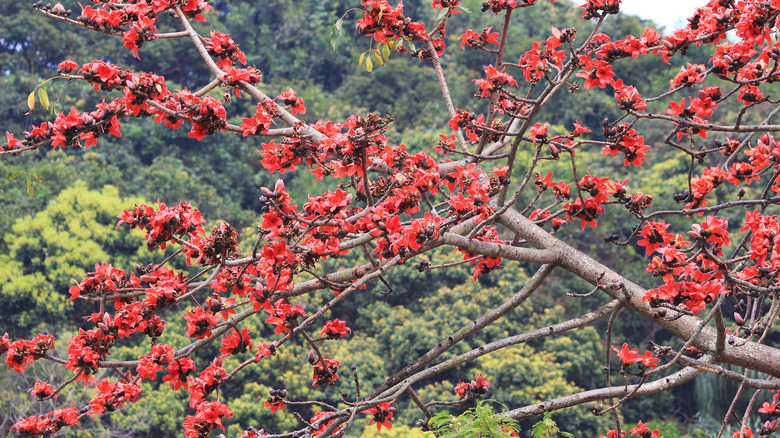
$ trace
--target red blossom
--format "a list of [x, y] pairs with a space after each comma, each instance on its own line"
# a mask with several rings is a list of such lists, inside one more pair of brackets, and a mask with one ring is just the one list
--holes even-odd
[[381, 431], [381, 428], [391, 429], [393, 427], [389, 420], [394, 416], [392, 411], [396, 409], [390, 406], [395, 400], [381, 403], [376, 406], [361, 412], [365, 414], [373, 414], [373, 418], [369, 422], [370, 425], [376, 421], [377, 431]]

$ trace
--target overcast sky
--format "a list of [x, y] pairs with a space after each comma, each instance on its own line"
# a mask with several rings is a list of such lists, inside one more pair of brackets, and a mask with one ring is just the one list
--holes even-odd
[[674, 28], [681, 27], [687, 23], [686, 19], [692, 15], [696, 8], [706, 4], [707, 0], [623, 0], [621, 4], [620, 12], [639, 16], [646, 19], [652, 19], [657, 25], [664, 26], [667, 33]]

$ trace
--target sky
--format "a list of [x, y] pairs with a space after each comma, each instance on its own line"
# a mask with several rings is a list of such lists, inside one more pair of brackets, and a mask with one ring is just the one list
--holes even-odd
[[686, 19], [691, 16], [697, 8], [707, 3], [707, 0], [623, 0], [620, 9], [622, 13], [640, 16], [641, 18], [653, 20], [657, 25], [665, 27], [665, 34], [677, 27], [681, 27], [687, 23]]

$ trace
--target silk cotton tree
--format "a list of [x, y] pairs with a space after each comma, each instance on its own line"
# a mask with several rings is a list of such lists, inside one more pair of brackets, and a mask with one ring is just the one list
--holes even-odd
[[[205, 21], [211, 8], [205, 0], [95, 1], [76, 14], [61, 5], [32, 5], [40, 14], [116, 38], [137, 57], [140, 46], [171, 38], [189, 39], [215, 79], [197, 89], [169, 89], [162, 76], [98, 60], [82, 64], [66, 59], [59, 66], [62, 77], [86, 82], [111, 96], [91, 110], [73, 108], [24, 133], [7, 133], [0, 155], [27, 154], [41, 147], [90, 148], [107, 136], [120, 136], [124, 118], [145, 118], [201, 141], [226, 133], [263, 138], [258, 158], [269, 173], [312, 172], [318, 181], [337, 180], [340, 188], [293, 200], [282, 181], [259, 191], [260, 231], [250, 252], [240, 253], [236, 230], [225, 222], [210, 226], [189, 203], [128, 206], [117, 214], [120, 227], [144, 230], [149, 251], [173, 245], [175, 254], [201, 270], [191, 277], [166, 265], [169, 259], [130, 271], [96, 259], [95, 270], [67, 291], [72, 299], [92, 302], [91, 327], [65, 340], [42, 334], [26, 339], [1, 338], [0, 350], [10, 368], [21, 373], [35, 361], [49, 361], [67, 368], [72, 378], [55, 384], [39, 382], [30, 391], [41, 400], [52, 399], [69, 385], [86, 384], [97, 391], [89, 404], [65, 406], [44, 415], [19, 419], [12, 429], [23, 436], [46, 436], [143, 399], [140, 382], [158, 379], [188, 393], [192, 413], [182, 418], [187, 437], [205, 437], [231, 420], [231, 407], [219, 400], [219, 386], [296, 341], [308, 346], [314, 388], [354, 384], [349, 393], [338, 400], [290, 400], [286, 389], [273, 389], [264, 406], [274, 412], [304, 404], [319, 406], [318, 412], [289, 431], [267, 435], [260, 424], [246, 424], [242, 437], [341, 436], [356, 423], [391, 428], [397, 399], [409, 396], [428, 420], [444, 405], [463, 403], [490, 391], [490, 382], [480, 374], [463, 377], [448, 401], [423, 400], [414, 393], [416, 384], [501, 349], [608, 320], [602, 381], [585, 391], [526, 406], [509, 406], [502, 417], [519, 420], [591, 402], [592, 414], [614, 417], [614, 427], [602, 436], [659, 436], [640, 419], [622, 425], [618, 411], [628, 399], [660, 393], [709, 372], [738, 383], [741, 390], [756, 394], [743, 412], [734, 437], [774, 434], [780, 396], [780, 352], [769, 332], [777, 316], [780, 225], [772, 211], [780, 201], [780, 146], [774, 138], [779, 103], [770, 96], [778, 77], [780, 0], [712, 0], [698, 8], [685, 27], [665, 36], [652, 29], [616, 40], [600, 32], [601, 24], [620, 12], [620, 0], [586, 0], [580, 17], [592, 32], [552, 28], [547, 38], [533, 43], [518, 59], [505, 59], [512, 19], [534, 5], [534, 0], [487, 0], [480, 11], [495, 17], [496, 26], [468, 31], [459, 37], [460, 47], [445, 47], [445, 26], [464, 9], [457, 1], [432, 1], [439, 17], [427, 24], [405, 15], [403, 5], [377, 0], [355, 1], [359, 16], [355, 30], [377, 45], [358, 60], [370, 72], [395, 52], [433, 67], [449, 117], [434, 156], [388, 142], [386, 132], [394, 117], [372, 113], [312, 123], [303, 98], [292, 89], [272, 98], [260, 86], [261, 72], [247, 63], [239, 43], [222, 32], [198, 33], [190, 21]], [[497, 268], [516, 262], [537, 268], [526, 284], [503, 303], [445, 338], [376, 387], [360, 387], [358, 376], [346, 379], [338, 357], [328, 355], [328, 341], [352, 333], [346, 322], [330, 317], [330, 311], [390, 270], [447, 268], [431, 264], [423, 255], [443, 246], [460, 252], [478, 276], [501, 275]], [[442, 354], [512, 311], [537, 291], [553, 271], [589, 282], [594, 289], [567, 298], [604, 297], [602, 305], [555, 324], [496, 340], [443, 361]], [[555, 236], [557, 230], [601, 232], [606, 209], [616, 209], [635, 225], [627, 236], [604, 232], [606, 244], [643, 249], [649, 271], [663, 281], [649, 289]], [[653, 194], [630, 190], [627, 174], [653, 159], [655, 149], [672, 148], [686, 158], [687, 178], [674, 197], [678, 208], [654, 209]], [[597, 127], [575, 123], [568, 132], [557, 132], [540, 114], [557, 93], [611, 92], [622, 115]], [[461, 109], [471, 103], [453, 101], [440, 57], [466, 50], [486, 51], [493, 58], [473, 85], [482, 113]], [[617, 77], [612, 64], [641, 58], [680, 66], [667, 91], [651, 97], [633, 77]], [[621, 318], [648, 318], [679, 340], [668, 345], [653, 343], [649, 350], [612, 341], [612, 328], [622, 309]], [[598, 176], [578, 168], [577, 151], [596, 150], [625, 170]], [[190, 343], [174, 346], [158, 342], [167, 318], [183, 317]], [[109, 353], [130, 339], [144, 338], [148, 352], [132, 360], [113, 360]], [[224, 89], [224, 96], [255, 100], [255, 113], [228, 114], [216, 90]], [[364, 260], [349, 269], [322, 273], [322, 261], [353, 252]], [[274, 330], [274, 338], [256, 340], [244, 320], [259, 312]], [[685, 50], [710, 46], [713, 54], [705, 65], [686, 63]], [[646, 145], [642, 127], [653, 125], [665, 128], [664, 142]], [[334, 294], [306, 310], [296, 300], [322, 289]], [[223, 369], [223, 359], [234, 354], [243, 360], [239, 366]], [[176, 32], [157, 32], [161, 20], [180, 26]], [[772, 402], [754, 405], [760, 391], [772, 391]], [[672, 226], [673, 218], [687, 218], [692, 225], [682, 230]], [[104, 369], [117, 369], [122, 377], [94, 377]], [[56, 342], [67, 343], [67, 356], [52, 353]], [[721, 435], [736, 410], [736, 398], [724, 420]], [[757, 416], [766, 421], [757, 431], [747, 425]], [[495, 432], [517, 436], [509, 424]], [[333, 35], [344, 34], [343, 21], [338, 20]], [[552, 163], [555, 170], [543, 174], [539, 169]]]

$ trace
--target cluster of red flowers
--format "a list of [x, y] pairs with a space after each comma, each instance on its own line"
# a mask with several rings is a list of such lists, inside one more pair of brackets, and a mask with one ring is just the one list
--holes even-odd
[[541, 42], [532, 42], [532, 48], [524, 53], [519, 59], [518, 63], [523, 73], [525, 80], [529, 82], [535, 83], [542, 79], [552, 69], [551, 65], [559, 68], [563, 67], [563, 62], [565, 58], [565, 52], [562, 50], [555, 50], [561, 45], [563, 41], [571, 41], [575, 35], [574, 29], [564, 29], [562, 32], [557, 29], [553, 28], [553, 35], [546, 40]]
[[392, 38], [393, 40], [406, 39], [410, 41], [424, 41], [428, 39], [428, 35], [425, 31], [425, 27], [424, 23], [414, 22], [403, 15], [403, 3], [399, 2], [397, 6], [393, 7], [385, 0], [362, 0], [361, 5], [364, 11], [364, 16], [358, 20], [356, 27], [363, 35], [372, 36], [379, 43], [387, 43]]
[[[660, 438], [660, 430], [653, 430], [649, 429], [648, 425], [639, 420], [636, 427], [630, 429], [631, 436], [637, 435], [641, 438]], [[618, 435], [618, 431], [613, 429], [607, 432], [607, 435], [600, 435], [599, 438], [621, 438], [626, 436], [626, 431], [621, 431], [621, 435]]]
[[499, 44], [498, 37], [500, 32], [492, 32], [493, 26], [484, 29], [478, 33], [469, 29], [458, 38], [461, 40], [461, 46], [465, 51], [465, 46], [468, 45], [473, 48], [476, 49], [482, 48], [489, 44]]
[[233, 415], [228, 406], [217, 401], [204, 401], [194, 406], [197, 413], [193, 416], [187, 416], [184, 421], [185, 438], [200, 438], [207, 437], [212, 430], [217, 426], [224, 430], [224, 426], [222, 422], [222, 418], [231, 418]]
[[757, 409], [759, 413], [769, 414], [774, 419], [766, 421], [762, 427], [755, 431], [760, 435], [769, 435], [776, 431], [780, 425], [780, 414], [780, 391], [773, 391], [773, 395], [771, 403], [769, 402], [764, 402], [761, 408]]
[[69, 291], [72, 301], [82, 295], [93, 295], [98, 296], [116, 293], [118, 288], [129, 286], [125, 271], [115, 268], [109, 264], [101, 263], [95, 265], [95, 271], [88, 274], [89, 276], [85, 278], [75, 286], [71, 287]]
[[328, 339], [337, 339], [348, 336], [352, 331], [346, 326], [346, 322], [336, 318], [337, 319], [326, 321], [325, 325], [322, 329], [319, 338], [321, 338], [324, 336]]
[[138, 375], [141, 379], [147, 378], [154, 381], [157, 372], [162, 371], [163, 367], [166, 366], [174, 360], [174, 352], [173, 347], [163, 344], [154, 344], [151, 348], [150, 353], [139, 358], [139, 363], [136, 368]]
[[637, 349], [629, 349], [628, 343], [624, 343], [619, 351], [614, 345], [612, 348], [616, 353], [621, 362], [621, 366], [623, 370], [628, 370], [631, 364], [638, 363], [641, 370], [648, 368], [656, 368], [656, 362], [660, 362], [660, 359], [653, 357], [651, 351], [646, 351], [643, 355], [639, 355]]
[[[640, 168], [646, 159], [646, 154], [651, 148], [644, 143], [644, 137], [631, 127], [630, 123], [626, 123], [613, 127], [605, 127], [605, 135], [610, 143], [602, 149], [602, 155], [609, 155], [615, 158], [619, 152], [624, 155], [624, 166], [634, 165]], [[616, 98], [620, 97], [616, 91]]]
[[337, 372], [340, 364], [338, 361], [330, 358], [325, 358], [321, 361], [317, 360], [313, 365], [313, 375], [312, 377], [313, 381], [312, 386], [316, 388], [323, 385], [333, 385], [338, 378]]
[[498, 72], [492, 65], [489, 65], [484, 67], [487, 78], [485, 79], [478, 79], [474, 80], [475, 83], [480, 90], [480, 97], [490, 97], [494, 93], [500, 90], [505, 86], [516, 86], [518, 85], [514, 78], [503, 70]]
[[54, 348], [55, 338], [51, 335], [40, 334], [30, 340], [19, 339], [21, 340], [10, 341], [8, 334], [6, 332], [0, 339], [0, 355], [6, 354], [6, 362], [9, 367], [18, 373], [22, 372], [38, 358], [46, 354], [47, 351]]
[[650, 222], [646, 224], [639, 235], [643, 238], [637, 244], [645, 246], [648, 254], [654, 252], [658, 253], [647, 267], [647, 271], [664, 278], [665, 284], [657, 288], [648, 290], [643, 299], [656, 306], [663, 302], [676, 306], [684, 306], [695, 314], [718, 296], [728, 292], [722, 281], [723, 275], [713, 257], [722, 256], [721, 248], [729, 243], [728, 225], [725, 219], [708, 216], [706, 221], [694, 225], [688, 233], [696, 245], [710, 253], [706, 255], [700, 251], [690, 258], [686, 257], [684, 250], [689, 243], [680, 236], [667, 233], [668, 224], [664, 222]]
[[305, 311], [301, 306], [290, 304], [284, 300], [279, 300], [272, 305], [272, 308], [267, 312], [271, 315], [266, 318], [266, 323], [276, 326], [274, 335], [278, 335], [282, 333], [289, 333], [297, 324], [297, 320], [299, 316], [305, 316]]
[[22, 419], [16, 422], [11, 428], [11, 430], [16, 430], [23, 436], [29, 437], [48, 436], [54, 434], [66, 426], [76, 426], [80, 427], [79, 419], [82, 415], [77, 408], [73, 407], [58, 409], [42, 416], [34, 416]]
[[41, 401], [45, 400], [52, 396], [56, 399], [59, 394], [55, 392], [55, 388], [47, 382], [36, 381], [33, 388], [27, 391], [37, 397]]
[[122, 407], [125, 402], [133, 402], [138, 400], [142, 391], [139, 385], [132, 382], [133, 378], [124, 377], [112, 383], [105, 378], [95, 385], [98, 391], [93, 399], [89, 402], [90, 410], [86, 413], [89, 415], [99, 415], [107, 412], [111, 412]]
[[585, 9], [582, 14], [581, 19], [589, 20], [590, 19], [606, 16], [608, 14], [618, 14], [621, 0], [587, 0], [587, 2], [581, 6]]
[[209, 235], [202, 237], [195, 236], [188, 241], [189, 245], [183, 247], [189, 265], [193, 260], [197, 264], [204, 265], [212, 265], [217, 263], [237, 256], [238, 236], [237, 231], [229, 224], [223, 222], [219, 225], [214, 227]]
[[[482, 11], [485, 12], [489, 10], [496, 14], [497, 14], [504, 10], [509, 10], [513, 9], [517, 7], [517, 0], [488, 0], [482, 3]], [[535, 0], [522, 0], [524, 4], [533, 5]], [[551, 0], [552, 3], [555, 0]]]
[[[271, 99], [266, 99], [256, 105], [256, 111], [252, 118], [243, 118], [240, 126], [243, 132], [243, 136], [264, 134], [270, 128], [271, 124], [275, 123], [273, 119], [279, 114], [278, 109]], [[292, 164], [297, 164], [300, 160], [293, 163], [286, 163], [286, 159], [292, 159], [292, 157], [288, 157], [284, 160], [284, 153], [280, 154], [271, 151], [275, 145], [273, 140], [268, 144], [262, 144], [264, 151], [258, 151], [264, 155], [263, 164], [269, 172], [274, 173], [277, 169], [283, 174], [285, 170], [292, 170], [293, 168], [286, 168]], [[271, 156], [281, 161], [285, 165], [274, 165], [275, 162], [270, 160], [266, 162], [266, 156]]]
[[229, 35], [215, 31], [210, 31], [211, 38], [206, 39], [206, 46], [208, 53], [218, 59], [216, 63], [220, 68], [225, 69], [233, 66], [237, 63], [246, 64], [246, 58], [244, 53], [239, 49], [237, 44], [232, 39]]
[[587, 225], [593, 227], [597, 226], [596, 220], [600, 214], [604, 212], [603, 203], [609, 200], [609, 196], [619, 191], [619, 189], [616, 184], [609, 184], [609, 178], [601, 178], [589, 173], [581, 178], [577, 184], [579, 190], [584, 196], [578, 197], [572, 202], [563, 204], [563, 208], [569, 221], [573, 218], [580, 219], [582, 230]]
[[222, 366], [222, 357], [216, 357], [209, 366], [202, 371], [198, 377], [189, 377], [187, 382], [190, 395], [190, 406], [195, 407], [205, 399], [209, 395], [218, 388], [227, 374]]
[[280, 409], [285, 409], [286, 407], [284, 399], [287, 395], [287, 391], [283, 389], [282, 390], [272, 389], [270, 391], [270, 397], [265, 401], [264, 406], [270, 408], [271, 412], [274, 413]]
[[485, 394], [490, 387], [489, 380], [485, 379], [482, 374], [478, 374], [470, 383], [464, 382], [458, 382], [453, 390], [456, 395], [461, 398], [465, 398], [467, 395], [467, 391], [471, 391], [474, 396]]
[[[226, 379], [222, 358], [254, 351], [256, 363], [276, 353], [278, 342], [254, 343], [247, 329], [216, 329], [236, 311], [236, 296], [248, 298], [255, 312], [265, 309], [276, 336], [287, 334], [299, 327], [305, 308], [281, 296], [293, 289], [295, 276], [324, 259], [346, 254], [346, 237], [371, 235], [380, 260], [411, 257], [453, 225], [474, 217], [482, 226], [494, 211], [488, 200], [510, 184], [506, 167], [494, 170], [495, 177], [486, 178], [476, 163], [461, 166], [440, 177], [437, 162], [425, 153], [410, 154], [404, 145], [389, 145], [385, 134], [392, 117], [351, 116], [343, 123], [293, 124], [288, 136], [262, 145], [260, 162], [268, 171], [284, 173], [304, 164], [319, 180], [328, 177], [350, 180], [354, 193], [345, 184], [318, 196], [313, 194], [299, 210], [280, 181], [259, 198], [267, 242], [240, 266], [226, 262], [239, 259], [236, 230], [223, 222], [206, 235], [200, 213], [185, 202], [171, 208], [141, 205], [119, 215], [120, 221], [145, 230], [149, 250], [179, 243], [189, 263], [219, 267], [208, 284], [214, 291], [184, 315], [187, 336], [200, 339], [222, 335], [220, 355], [198, 374], [194, 360], [157, 341], [166, 324], [156, 313], [190, 295], [185, 274], [158, 266], [136, 267], [137, 276], [103, 263], [70, 290], [72, 299], [106, 299], [116, 312], [104, 310], [87, 317], [96, 327], [81, 331], [69, 341], [67, 367], [82, 381], [89, 383], [117, 340], [142, 332], [153, 339], [149, 353], [139, 358], [135, 379], [129, 374], [112, 383], [105, 379], [96, 384], [97, 395], [82, 411], [72, 408], [22, 420], [13, 427], [24, 435], [45, 435], [77, 423], [80, 416], [111, 411], [141, 395], [137, 380], [155, 379], [160, 370], [173, 389], [185, 388], [197, 413], [184, 420], [187, 437], [205, 437], [233, 413], [222, 403], [206, 400]], [[671, 89], [700, 85], [710, 72], [737, 84], [731, 93], [747, 108], [768, 101], [759, 84], [779, 79], [774, 65], [780, 57], [780, 43], [773, 43], [771, 31], [780, 9], [780, 0], [738, 2], [712, 0], [692, 17], [690, 25], [664, 38], [655, 30], [613, 41], [606, 34], [596, 34], [585, 48], [572, 54], [571, 64], [586, 89], [611, 85], [619, 108], [640, 119], [649, 107], [637, 88], [615, 79], [614, 61], [659, 53], [664, 62], [694, 44], [719, 42], [727, 29], [734, 28], [742, 41], [720, 43], [707, 66], [688, 63], [670, 82]], [[200, 140], [216, 131], [239, 130], [244, 136], [267, 134], [285, 107], [294, 115], [307, 113], [303, 100], [291, 89], [257, 104], [254, 116], [243, 119], [239, 129], [229, 124], [222, 101], [185, 90], [168, 91], [163, 77], [150, 73], [137, 73], [100, 60], [81, 66], [66, 60], [58, 66], [63, 73], [77, 72], [97, 90], [122, 92], [122, 96], [88, 114], [73, 110], [27, 132], [23, 141], [6, 132], [5, 150], [35, 146], [51, 140], [53, 146], [93, 146], [102, 134], [120, 135], [120, 117], [150, 117], [174, 130], [186, 119], [192, 126], [189, 136]], [[643, 297], [654, 306], [680, 306], [695, 314], [716, 298], [748, 284], [770, 288], [780, 256], [780, 226], [774, 216], [748, 211], [743, 231], [750, 231], [749, 265], [727, 282], [722, 251], [731, 241], [727, 220], [711, 216], [693, 226], [686, 237], [668, 232], [669, 223], [645, 220], [635, 236], [652, 260], [646, 269], [666, 282]], [[588, 174], [578, 180], [573, 200], [569, 182], [552, 182], [552, 172], [533, 178], [540, 195], [550, 188], [556, 203], [533, 211], [529, 218], [556, 228], [575, 219], [594, 228], [607, 203], [621, 204], [640, 219], [653, 199], [640, 192], [629, 195], [623, 182]], [[205, 1], [131, 0], [83, 7], [80, 22], [86, 26], [123, 35], [124, 46], [136, 56], [143, 43], [156, 38], [156, 20], [162, 11], [179, 7], [188, 18], [199, 19], [209, 7]], [[727, 168], [710, 168], [692, 178], [690, 190], [675, 197], [689, 209], [707, 206], [710, 194], [723, 182], [751, 184], [769, 169], [780, 168], [780, 148], [771, 136], [764, 135]], [[402, 2], [393, 7], [386, 0], [362, 0], [363, 15], [355, 26], [361, 33], [405, 51], [400, 41], [429, 43], [424, 25], [404, 16]], [[705, 87], [694, 96], [670, 102], [664, 118], [675, 123], [678, 143], [685, 135], [706, 138], [708, 121], [724, 96], [719, 87]], [[553, 29], [550, 38], [534, 43], [516, 64], [526, 82], [535, 83], [565, 67], [567, 45], [576, 39], [575, 29]], [[223, 71], [222, 85], [235, 90], [260, 81], [260, 72], [254, 67], [234, 68], [247, 59], [229, 35], [214, 31], [204, 40], [206, 49]], [[519, 84], [503, 66], [485, 66], [485, 77], [474, 81], [480, 98], [491, 97], [498, 112], [530, 119], [530, 104], [506, 89]], [[605, 155], [623, 154], [624, 166], [644, 164], [649, 148], [630, 122], [604, 123]], [[55, 346], [50, 334], [11, 342], [7, 335], [0, 339], [0, 354], [5, 353], [7, 365], [19, 373]], [[556, 160], [560, 152], [574, 153], [576, 137], [591, 131], [577, 123], [569, 135], [557, 135], [549, 123], [529, 122], [527, 141]], [[499, 120], [457, 109], [448, 125], [471, 141], [498, 140], [506, 126]], [[335, 383], [339, 361], [311, 353], [313, 387]], [[499, 33], [488, 27], [479, 32], [469, 30], [459, 37], [462, 48], [484, 49], [499, 42]], [[623, 372], [636, 362], [642, 372], [660, 361], [648, 351], [641, 355], [625, 343], [617, 352]], [[586, 0], [582, 19], [600, 18], [618, 12], [620, 0]], [[414, 216], [430, 195], [436, 195], [441, 182], [448, 188], [443, 215], [433, 211]], [[480, 373], [471, 383], [459, 382], [453, 390], [460, 397], [483, 394], [491, 385]], [[475, 277], [500, 267], [501, 257], [479, 256], [460, 250], [475, 267]], [[340, 339], [351, 333], [343, 320], [327, 320], [317, 340]], [[366, 410], [379, 429], [392, 427], [391, 401]], [[487, 0], [482, 7], [495, 13], [534, 4], [534, 0]], [[285, 408], [286, 390], [272, 390], [265, 406], [274, 411]], [[472, 238], [477, 241], [503, 243], [494, 227], [485, 226]], [[317, 435], [330, 425], [329, 412], [318, 412], [310, 421]], [[37, 382], [31, 392], [41, 399], [57, 395], [51, 384]], [[433, 0], [432, 6], [455, 14], [458, 0]], [[629, 433], [646, 438], [659, 436], [640, 421]], [[718, 144], [718, 149], [731, 157], [741, 144], [732, 139]], [[456, 148], [456, 135], [443, 136], [439, 146], [447, 153]], [[777, 416], [778, 394], [758, 411]], [[436, 30], [443, 38], [430, 41], [440, 54], [443, 49], [444, 23]], [[777, 429], [778, 420], [767, 422], [758, 434]], [[427, 47], [414, 53], [422, 59], [432, 56]], [[242, 436], [253, 438], [263, 431], [246, 430]], [[302, 134], [310, 127], [322, 135]], [[381, 167], [376, 177], [368, 171]], [[780, 184], [769, 187], [780, 194]]]
[[169, 208], [165, 203], [158, 201], [158, 209], [142, 204], [131, 211], [126, 210], [118, 216], [119, 220], [118, 224], [126, 223], [146, 231], [147, 246], [150, 250], [159, 247], [164, 249], [167, 243], [178, 237], [196, 236], [206, 234], [201, 225], [206, 222], [201, 216], [199, 210], [195, 209], [188, 203], [182, 201], [176, 206]]

